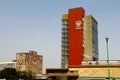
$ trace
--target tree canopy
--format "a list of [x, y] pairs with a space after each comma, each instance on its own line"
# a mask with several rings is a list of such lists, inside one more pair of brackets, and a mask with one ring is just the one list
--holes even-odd
[[32, 80], [32, 76], [31, 75], [26, 73], [27, 72], [17, 72], [16, 69], [12, 68], [5, 68], [5, 69], [0, 71], [0, 79], [12, 80], [10, 79], [15, 80], [20, 80], [18, 79], [27, 80]]

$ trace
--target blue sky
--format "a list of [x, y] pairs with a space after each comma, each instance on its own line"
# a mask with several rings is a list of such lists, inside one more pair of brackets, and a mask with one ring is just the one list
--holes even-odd
[[85, 9], [86, 15], [93, 15], [96, 20], [98, 21], [99, 43], [99, 55], [100, 60], [105, 60], [106, 58], [106, 47], [105, 38], [109, 36], [109, 49], [110, 59], [115, 60], [120, 60], [120, 52], [119, 54], [120, 46], [120, 39], [119, 35], [120, 29], [120, 4], [119, 6], [120, 0], [0, 0], [0, 55], [0, 62], [6, 61], [10, 61], [14, 59], [15, 59], [17, 51], [18, 52], [27, 52], [30, 50], [34, 50], [38, 52], [38, 54], [43, 55], [44, 59], [44, 68], [56, 67], [60, 67], [61, 59], [61, 15], [65, 13], [68, 13], [68, 9], [78, 7], [82, 7]]

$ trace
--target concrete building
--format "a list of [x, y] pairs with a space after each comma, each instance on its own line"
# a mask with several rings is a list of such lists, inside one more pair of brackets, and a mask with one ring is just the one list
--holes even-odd
[[94, 19], [92, 15], [87, 15], [89, 16], [84, 16], [83, 21], [83, 49], [84, 47], [83, 52], [83, 61], [86, 60], [91, 60], [95, 61], [99, 59], [98, 48], [98, 24], [96, 20]]
[[63, 67], [67, 67], [68, 61], [68, 14], [63, 14], [62, 17], [62, 35], [61, 48], [61, 66]]
[[[69, 9], [68, 14], [63, 14], [62, 17], [62, 32], [61, 57], [61, 68], [47, 68], [46, 70], [46, 74], [48, 78], [48, 80], [108, 80], [108, 77], [111, 80], [120, 80], [120, 76], [119, 72], [120, 68], [120, 61], [118, 60], [109, 61], [109, 69], [108, 66], [108, 62], [106, 59], [105, 61], [99, 60], [98, 45], [98, 23], [92, 15], [85, 15], [85, 10], [81, 7], [77, 7], [79, 8], [75, 8]], [[109, 72], [110, 76], [110, 77], [108, 75]]]
[[[46, 75], [47, 75], [49, 80], [108, 80], [108, 68], [107, 61], [91, 61], [89, 65], [89, 62], [86, 61], [82, 63], [84, 64], [80, 66], [65, 68], [47, 68], [46, 71]], [[110, 80], [120, 80], [120, 72], [119, 74], [120, 66], [120, 61], [118, 60], [119, 61], [115, 60], [117, 61], [113, 60], [115, 61], [110, 61]]]
[[85, 13], [84, 9], [81, 7], [77, 7], [79, 8], [72, 8], [68, 10], [68, 66], [77, 66], [81, 65], [81, 63], [83, 59], [83, 49], [84, 51], [83, 44], [83, 31], [82, 18], [84, 17]]
[[42, 72], [42, 68], [43, 64], [42, 66], [43, 62], [43, 56], [39, 55], [38, 56], [36, 51], [30, 51], [28, 52], [21, 52], [16, 54], [16, 70], [19, 71], [32, 72], [32, 74], [41, 74]]
[[85, 10], [81, 7], [77, 7], [79, 8], [75, 8], [69, 9], [68, 14], [63, 14], [62, 17], [62, 34], [61, 55], [61, 67], [66, 68], [64, 67], [73, 66], [80, 66], [82, 63], [82, 61], [89, 60], [98, 60], [99, 55], [98, 52], [98, 26], [97, 28], [98, 24], [97, 21], [94, 19], [92, 15], [86, 16], [85, 14]]

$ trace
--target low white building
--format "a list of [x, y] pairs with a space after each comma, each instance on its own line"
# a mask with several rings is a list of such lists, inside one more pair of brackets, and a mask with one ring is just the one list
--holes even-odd
[[16, 68], [16, 62], [0, 62], [0, 71], [5, 69], [6, 68]]

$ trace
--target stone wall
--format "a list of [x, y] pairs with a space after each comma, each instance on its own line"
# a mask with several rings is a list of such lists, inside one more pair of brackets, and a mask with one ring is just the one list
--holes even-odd
[[[80, 68], [70, 68], [70, 70], [77, 70], [79, 75], [79, 77], [108, 77], [108, 68], [106, 67], [98, 67], [100, 68], [95, 67], [97, 68], [93, 67], [90, 68], [84, 67]], [[120, 79], [120, 67], [113, 67], [111, 68], [110, 69], [110, 76], [113, 77], [117, 77], [118, 78], [119, 77]]]
[[43, 58], [41, 55], [37, 55], [37, 52], [35, 51], [30, 51], [27, 53], [28, 52], [17, 53], [16, 56], [16, 70], [19, 71], [31, 72], [35, 74], [40, 73], [42, 73], [42, 70]]

